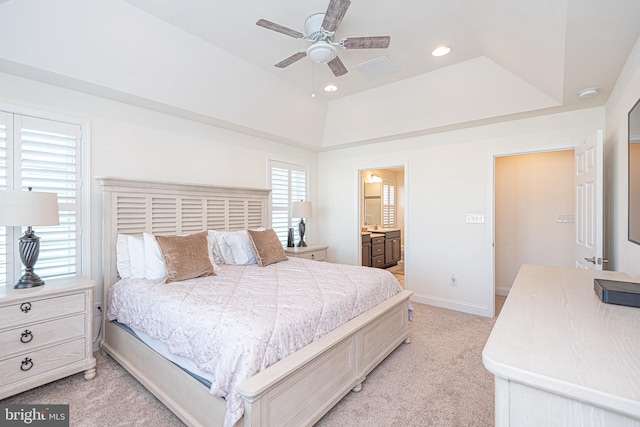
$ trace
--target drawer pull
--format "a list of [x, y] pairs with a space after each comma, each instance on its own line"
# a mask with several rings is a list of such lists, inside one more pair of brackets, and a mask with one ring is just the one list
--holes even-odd
[[23, 343], [27, 343], [31, 341], [32, 341], [33, 337], [32, 331], [26, 330], [23, 332], [22, 332], [20, 340]]
[[23, 313], [28, 313], [31, 309], [31, 303], [29, 302], [25, 302], [20, 305], [20, 308]]
[[21, 369], [22, 371], [26, 371], [30, 370], [33, 366], [33, 363], [31, 358], [26, 357], [22, 362], [21, 365]]

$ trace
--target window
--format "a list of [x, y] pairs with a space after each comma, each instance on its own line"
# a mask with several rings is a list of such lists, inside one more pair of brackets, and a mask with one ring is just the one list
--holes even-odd
[[294, 227], [294, 239], [299, 241], [299, 236], [297, 224], [300, 218], [290, 218], [291, 206], [293, 201], [307, 200], [307, 166], [275, 161], [270, 161], [271, 179], [271, 187], [272, 191], [271, 198], [271, 225], [284, 247], [287, 243], [289, 227]]
[[[83, 256], [83, 247], [87, 247], [88, 235], [83, 238], [82, 218], [87, 208], [82, 204], [83, 198], [88, 205], [88, 197], [82, 197], [82, 178], [89, 172], [82, 170], [82, 154], [83, 144], [88, 145], [88, 141], [83, 141], [83, 122], [55, 120], [39, 117], [0, 111], [0, 189], [27, 190], [30, 186], [35, 191], [57, 192], [60, 212], [60, 226], [34, 227], [34, 231], [40, 238], [40, 251], [35, 271], [43, 279], [81, 274], [88, 274], [88, 256]], [[0, 226], [0, 286], [11, 285], [18, 281], [23, 272], [23, 268], [18, 251], [18, 240], [26, 228]]]
[[396, 199], [395, 194], [396, 188], [395, 181], [389, 180], [384, 180], [382, 186], [382, 214], [383, 212], [382, 225], [384, 227], [396, 227]]

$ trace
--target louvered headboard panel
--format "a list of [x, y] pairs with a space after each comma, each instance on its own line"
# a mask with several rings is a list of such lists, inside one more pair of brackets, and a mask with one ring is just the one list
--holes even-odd
[[105, 300], [108, 289], [117, 280], [116, 259], [116, 243], [118, 234], [140, 235], [144, 232], [162, 235], [188, 234], [211, 229], [223, 231], [230, 231], [270, 226], [267, 206], [270, 190], [233, 187], [225, 187], [153, 181], [136, 180], [107, 177], [98, 177], [103, 193], [103, 272]]

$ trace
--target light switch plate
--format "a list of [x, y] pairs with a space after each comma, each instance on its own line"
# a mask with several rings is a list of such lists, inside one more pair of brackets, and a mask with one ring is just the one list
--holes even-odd
[[574, 215], [572, 214], [556, 214], [556, 223], [573, 223], [574, 221]]
[[466, 223], [473, 224], [479, 224], [484, 223], [484, 214], [482, 213], [467, 213], [466, 216]]

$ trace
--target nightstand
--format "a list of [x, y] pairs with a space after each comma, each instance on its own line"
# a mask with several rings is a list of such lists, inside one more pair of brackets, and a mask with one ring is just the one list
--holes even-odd
[[309, 245], [305, 247], [285, 247], [285, 252], [288, 257], [304, 258], [319, 261], [326, 261], [326, 253], [328, 246], [324, 245]]
[[27, 289], [14, 289], [10, 284], [0, 290], [0, 376], [2, 380], [0, 387], [0, 399], [4, 398], [85, 370], [84, 378], [90, 380], [96, 376], [96, 361], [93, 355], [92, 330], [92, 301], [95, 284], [93, 280], [79, 276], [62, 278], [45, 280], [45, 285]]

